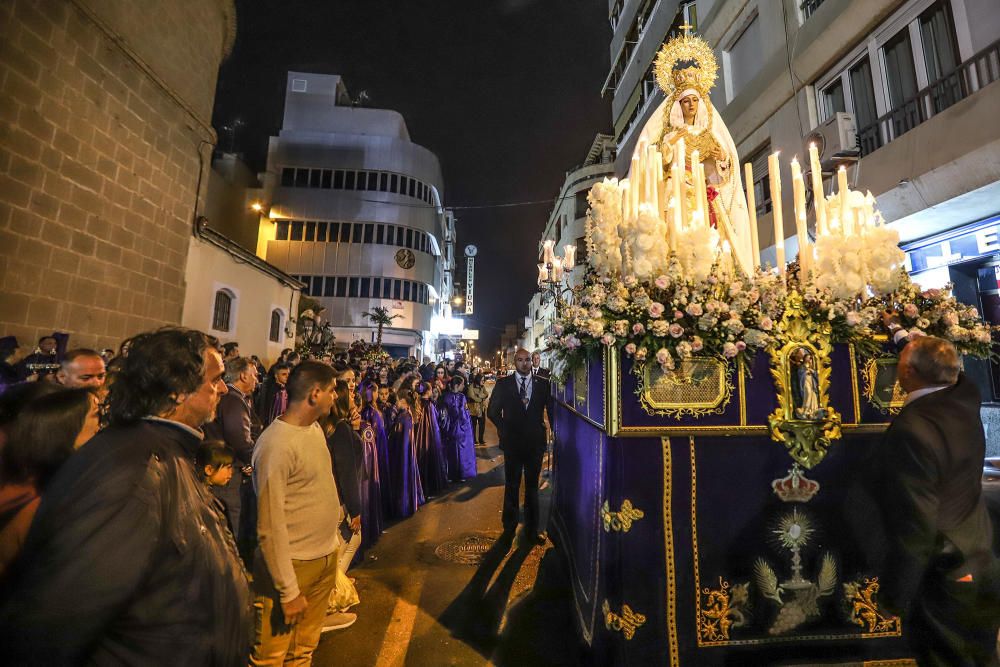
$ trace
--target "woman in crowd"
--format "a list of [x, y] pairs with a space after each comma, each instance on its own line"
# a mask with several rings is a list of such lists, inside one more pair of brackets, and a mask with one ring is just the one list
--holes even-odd
[[32, 383], [10, 390], [4, 397], [7, 416], [17, 416], [2, 428], [7, 436], [0, 457], [0, 578], [20, 551], [39, 504], [47, 482], [74, 451], [88, 441], [99, 430], [99, 414], [96, 396], [88, 389], [62, 389], [46, 383]]
[[442, 419], [444, 426], [442, 433], [450, 481], [461, 482], [476, 476], [476, 466], [475, 445], [470, 415], [466, 405], [466, 398], [464, 394], [464, 379], [459, 375], [454, 375], [442, 400]]
[[447, 367], [443, 364], [439, 364], [435, 369], [435, 374], [433, 382], [440, 392], [445, 392], [449, 378]]
[[420, 382], [413, 408], [414, 436], [424, 495], [428, 500], [440, 494], [447, 485], [447, 464], [442, 447], [438, 411], [433, 400], [434, 387], [430, 383]]
[[358, 432], [360, 428], [360, 416], [353, 421], [347, 385], [339, 379], [336, 383], [336, 396], [330, 414], [321, 422], [323, 427], [331, 457], [337, 489], [350, 526], [350, 535], [346, 536], [348, 543], [343, 549], [339, 561], [342, 571], [346, 571], [361, 543], [363, 526], [362, 519], [365, 511], [362, 487], [364, 478], [364, 447]]
[[291, 366], [285, 362], [277, 362], [270, 369], [268, 375], [261, 388], [255, 407], [258, 416], [262, 423], [262, 428], [266, 428], [275, 419], [283, 414], [287, 408], [288, 400], [288, 394], [285, 386], [291, 371]]
[[489, 394], [487, 390], [483, 385], [483, 377], [481, 373], [476, 373], [472, 378], [466, 390], [467, 405], [473, 429], [474, 440], [475, 444], [485, 444], [484, 439], [486, 416], [486, 406]]
[[363, 474], [361, 487], [362, 509], [362, 551], [375, 544], [382, 532], [383, 523], [383, 490], [388, 487], [387, 475], [383, 475], [383, 466], [379, 457], [378, 436], [374, 419], [381, 423], [381, 415], [373, 406], [375, 385], [367, 384], [362, 387], [363, 398], [367, 403], [360, 411], [360, 434], [363, 447]]
[[394, 483], [393, 495], [396, 518], [410, 517], [425, 500], [423, 493], [413, 434], [414, 428], [410, 405], [419, 401], [412, 392], [404, 391], [398, 395], [396, 405], [396, 415], [393, 421], [393, 428], [390, 438], [390, 450], [391, 478]]
[[380, 386], [374, 382], [367, 382], [362, 389], [362, 420], [371, 425], [374, 435], [375, 456], [373, 466], [377, 468], [378, 483], [376, 491], [380, 497], [381, 507], [387, 516], [392, 506], [392, 486], [389, 462], [388, 432], [383, 415], [378, 405]]

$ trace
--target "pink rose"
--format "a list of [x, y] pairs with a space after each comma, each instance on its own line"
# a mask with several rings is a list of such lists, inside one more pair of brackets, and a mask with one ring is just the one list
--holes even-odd
[[641, 323], [635, 323], [632, 328], [633, 334], [636, 335], [641, 335], [645, 333], [645, 326]]
[[635, 354], [637, 349], [635, 343], [629, 343], [624, 347], [625, 352], [631, 356]]
[[917, 317], [919, 313], [919, 311], [916, 305], [912, 303], [908, 303], [904, 305], [903, 312], [906, 317], [913, 319]]
[[614, 344], [616, 339], [613, 335], [609, 333], [605, 333], [601, 338], [601, 342], [605, 345], [609, 347]]
[[660, 317], [664, 311], [664, 305], [658, 302], [654, 302], [649, 305], [648, 310], [651, 317], [656, 318]]
[[737, 350], [742, 351], [746, 349], [746, 344], [744, 341], [740, 340], [735, 343]]
[[677, 320], [683, 319], [684, 315], [684, 313], [683, 312], [679, 310], [675, 310], [674, 313], [674, 319]]
[[697, 303], [689, 303], [686, 309], [686, 313], [694, 317], [700, 317], [704, 312], [701, 304]]
[[666, 364], [671, 358], [670, 352], [665, 348], [660, 348], [656, 353], [656, 360], [661, 366]]
[[668, 331], [671, 336], [675, 338], [679, 338], [683, 333], [683, 327], [676, 323], [672, 323], [669, 327]]
[[731, 358], [735, 357], [738, 352], [737, 346], [731, 342], [726, 342], [723, 347], [723, 354], [725, 358]]
[[553, 327], [553, 331], [556, 335], [560, 335], [563, 333], [564, 329], [563, 325], [559, 324], [555, 324]]
[[764, 316], [760, 321], [760, 328], [765, 331], [770, 331], [773, 327], [773, 322], [770, 317]]
[[669, 285], [669, 279], [664, 275], [660, 275], [655, 279], [654, 283], [658, 288], [662, 289], [666, 289]]

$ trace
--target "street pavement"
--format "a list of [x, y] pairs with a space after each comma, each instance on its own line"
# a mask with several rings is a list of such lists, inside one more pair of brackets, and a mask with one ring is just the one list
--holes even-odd
[[[504, 480], [502, 452], [498, 449], [496, 432], [489, 423], [486, 434], [487, 446], [477, 446], [478, 476], [469, 482], [451, 485], [445, 494], [428, 502], [413, 517], [391, 524], [374, 548], [366, 553], [364, 563], [351, 569], [362, 604], [354, 608], [359, 618], [352, 627], [324, 634], [314, 658], [314, 666], [419, 667], [501, 665], [528, 667], [535, 665], [578, 665], [584, 662], [573, 620], [572, 598], [563, 560], [550, 542], [543, 546], [521, 547], [517, 541], [495, 541], [501, 532], [501, 512]], [[551, 488], [541, 491], [542, 519], [547, 519]], [[444, 559], [450, 552], [477, 563], [473, 564]]]

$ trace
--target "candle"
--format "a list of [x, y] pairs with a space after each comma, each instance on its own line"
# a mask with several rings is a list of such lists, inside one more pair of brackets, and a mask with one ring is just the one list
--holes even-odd
[[564, 258], [562, 264], [564, 270], [572, 270], [575, 266], [575, 258], [576, 246], [571, 244], [564, 247]]
[[563, 272], [562, 261], [559, 257], [553, 256], [551, 263], [552, 265], [552, 279], [557, 282], [561, 280]]
[[821, 167], [818, 154], [818, 149], [814, 143], [810, 143], [809, 150], [812, 188], [813, 192], [817, 236], [827, 233], [827, 216]]
[[656, 167], [658, 160], [658, 155], [655, 146], [648, 146], [646, 150], [646, 200], [652, 206], [657, 218], [659, 215], [659, 207], [657, 193], [659, 182], [656, 173]]
[[547, 268], [545, 264], [538, 264], [537, 266], [539, 271], [537, 283], [540, 284], [548, 280], [548, 275]]
[[545, 240], [543, 244], [543, 262], [547, 264], [551, 263], [553, 258], [553, 251], [552, 251], [554, 242], [551, 240]]
[[842, 222], [842, 226], [845, 236], [850, 235], [849, 229], [851, 225], [850, 222], [850, 214], [848, 201], [849, 193], [849, 189], [847, 183], [847, 174], [845, 165], [838, 168], [838, 193], [840, 201], [840, 211]]
[[709, 206], [710, 206], [707, 196], [707, 181], [705, 175], [704, 163], [698, 163], [697, 172], [695, 179], [697, 189], [696, 193], [699, 199], [699, 207], [705, 226], [709, 225], [711, 221]]
[[640, 190], [642, 183], [642, 176], [639, 155], [633, 155], [631, 162], [630, 177], [630, 190], [631, 200], [630, 205], [633, 216], [638, 216], [640, 200]]
[[778, 157], [779, 153], [775, 152], [768, 157], [769, 176], [772, 204], [772, 213], [774, 232], [774, 241], [776, 253], [776, 263], [780, 275], [784, 276], [785, 268], [784, 235], [783, 226], [781, 192], [780, 177]]
[[755, 193], [752, 163], [745, 163], [745, 174], [747, 197], [748, 213], [749, 215], [752, 253], [752, 268], [756, 268], [760, 263], [760, 251], [755, 197]]
[[804, 180], [797, 158], [793, 158], [791, 165], [793, 192], [793, 199], [796, 229], [799, 247], [800, 278], [805, 281], [811, 268], [810, 255], [810, 245], [807, 230], [807, 217]]
[[619, 187], [621, 191], [622, 203], [622, 226], [627, 225], [626, 221], [631, 217], [631, 212], [630, 208], [631, 204], [631, 198], [629, 193], [630, 183], [628, 178], [623, 178], [619, 183]]

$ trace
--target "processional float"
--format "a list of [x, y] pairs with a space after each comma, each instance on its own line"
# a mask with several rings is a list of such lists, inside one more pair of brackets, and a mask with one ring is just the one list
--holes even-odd
[[[733, 139], [708, 99], [717, 74], [713, 51], [703, 40], [685, 33], [664, 44], [654, 67], [666, 97], [640, 134], [627, 179], [607, 179], [591, 188], [587, 224], [586, 278], [565, 301], [556, 289], [558, 315], [548, 347], [556, 352], [555, 487], [550, 532], [567, 554], [579, 627], [600, 664], [909, 664], [904, 623], [878, 606], [882, 537], [870, 500], [856, 482], [861, 468], [905, 397], [895, 380], [896, 349], [888, 341], [882, 313], [890, 312], [912, 335], [929, 334], [952, 340], [962, 354], [989, 355], [991, 332], [974, 309], [957, 302], [947, 290], [920, 290], [906, 275], [897, 231], [883, 225], [873, 197], [850, 189], [843, 168], [826, 195], [816, 148], [808, 150], [814, 235], [809, 235], [806, 179], [796, 159], [790, 161], [798, 260], [786, 266], [779, 155], [768, 160], [776, 266], [761, 265], [751, 164], [741, 170]], [[564, 268], [547, 245], [539, 281], [558, 282]]]

